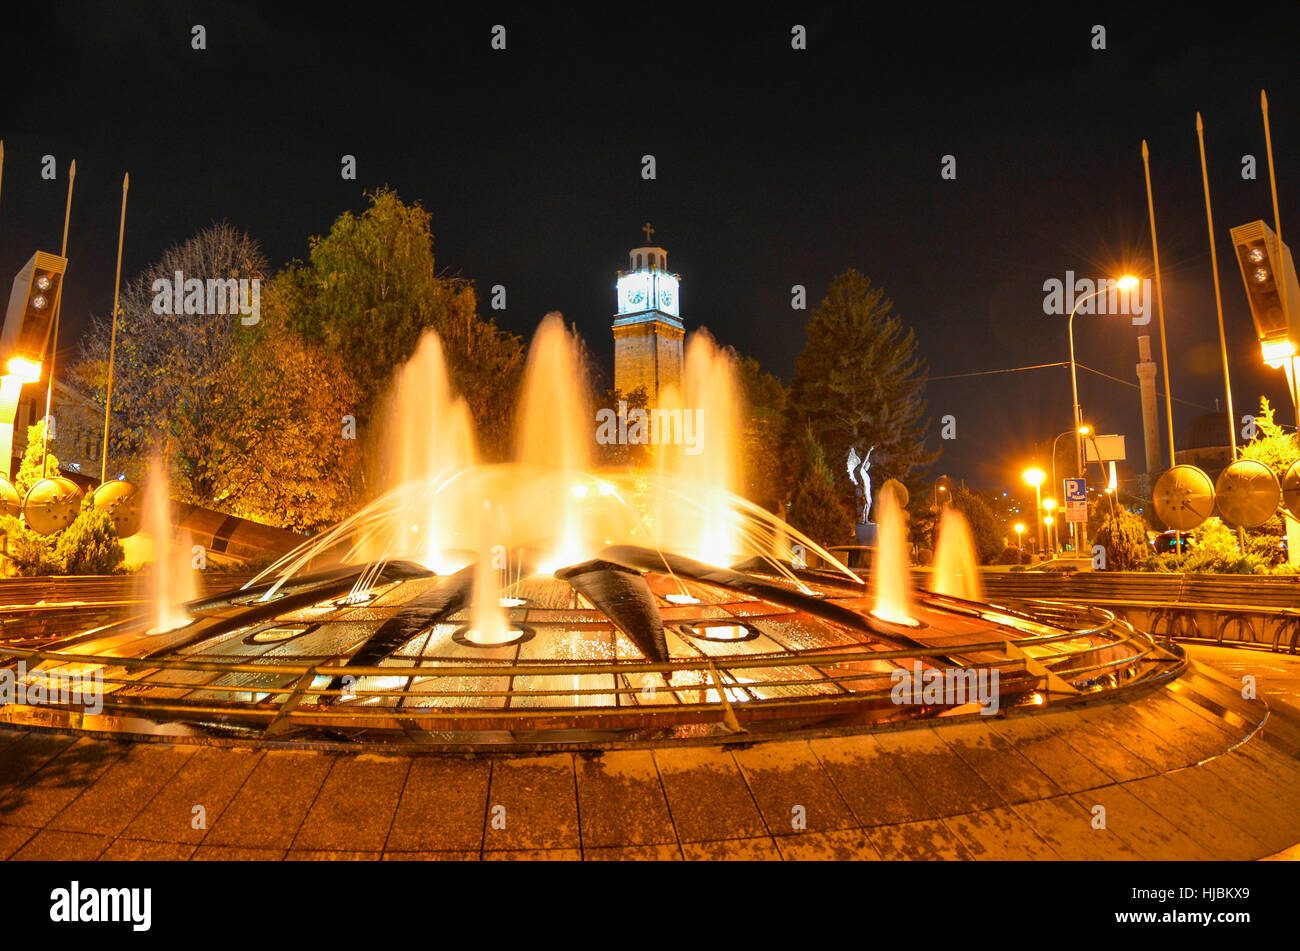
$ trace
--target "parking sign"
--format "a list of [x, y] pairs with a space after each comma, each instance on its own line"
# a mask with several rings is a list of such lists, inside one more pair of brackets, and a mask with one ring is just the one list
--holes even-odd
[[1076, 522], [1085, 522], [1087, 517], [1086, 480], [1082, 478], [1069, 478], [1064, 480], [1064, 496], [1067, 521]]

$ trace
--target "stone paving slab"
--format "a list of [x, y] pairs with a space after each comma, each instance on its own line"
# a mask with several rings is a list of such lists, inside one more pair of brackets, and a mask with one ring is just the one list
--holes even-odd
[[1215, 810], [1214, 804], [1205, 797], [1198, 798], [1188, 793], [1170, 775], [1166, 774], [1125, 784], [1126, 789], [1196, 841], [1215, 857], [1230, 860], [1244, 860], [1265, 854], [1267, 849], [1264, 843], [1249, 833], [1239, 821], [1234, 822]]
[[653, 754], [648, 750], [606, 751], [600, 756], [579, 755], [575, 760], [578, 806], [582, 819], [582, 842], [584, 851], [609, 847], [649, 847], [668, 844], [680, 856], [670, 810]]
[[1251, 794], [1242, 790], [1222, 776], [1218, 768], [1213, 768], [1213, 762], [1203, 766], [1174, 772], [1163, 778], [1178, 786], [1182, 793], [1209, 808], [1233, 826], [1239, 827], [1246, 835], [1260, 843], [1262, 851], [1249, 857], [1268, 854], [1286, 846], [1292, 839], [1281, 827], [1281, 818], [1272, 812], [1267, 805]]
[[1041, 719], [1033, 717], [990, 722], [987, 727], [1006, 741], [1064, 792], [1073, 792], [1108, 784], [1112, 779], [1066, 740], [1057, 717]]
[[1013, 861], [1022, 860], [1056, 860], [1061, 857], [1009, 806], [963, 815], [951, 816], [943, 820], [943, 824], [966, 848], [972, 858], [979, 860]]
[[1006, 804], [1000, 796], [929, 727], [880, 734], [876, 737], [883, 749], [896, 755], [899, 766], [917, 790], [930, 815], [937, 818], [995, 808]]
[[[1290, 742], [1300, 729], [1275, 698], [1266, 734], [1264, 702], [1242, 699], [1223, 678], [1203, 674], [1141, 698], [1036, 716], [994, 717], [863, 734], [763, 740], [745, 734], [721, 744], [535, 755], [417, 755], [129, 744], [0, 730], [0, 857], [13, 859], [394, 861], [543, 860], [675, 861], [686, 860], [1257, 859], [1300, 855], [1300, 763]], [[1096, 828], [1096, 806], [1105, 806], [1106, 827]]]
[[1146, 859], [1169, 861], [1207, 860], [1214, 856], [1175, 825], [1167, 821], [1145, 804], [1123, 785], [1119, 784], [1072, 795], [1073, 799], [1091, 813], [1099, 806], [1104, 809], [1105, 830], [1112, 831]]
[[580, 849], [575, 771], [572, 754], [564, 754], [495, 760], [493, 764], [484, 834], [484, 852], [498, 850], [515, 852]]
[[[377, 858], [387, 841], [400, 796], [411, 764], [408, 757], [362, 755], [336, 758], [326, 780], [317, 794], [293, 842], [290, 857], [297, 851], [374, 851]], [[358, 790], [365, 790], [365, 796], [358, 796]]]
[[[729, 752], [720, 755], [714, 748], [655, 749], [654, 754], [664, 785], [678, 838], [682, 843], [729, 839], [740, 839], [766, 835], [768, 831], [742, 773]], [[687, 859], [693, 856], [684, 848]]]
[[809, 746], [818, 758], [860, 827], [903, 821], [915, 817], [916, 804], [921, 801], [918, 791], [907, 777], [896, 757], [886, 752], [871, 734], [843, 737], [810, 740]]
[[[317, 752], [292, 752], [275, 750], [265, 754], [229, 805], [211, 825], [202, 845], [285, 851], [292, 842], [332, 764], [333, 757]], [[357, 790], [358, 796], [365, 798], [365, 791]]]
[[955, 724], [932, 727], [932, 731], [964, 762], [970, 766], [1004, 802], [1012, 803], [1058, 795], [1063, 791], [1046, 774], [1001, 736], [986, 725], [977, 721], [969, 724]]
[[868, 839], [883, 860], [911, 860], [928, 861], [951, 860], [968, 860], [973, 858], [970, 851], [959, 838], [955, 837], [942, 820], [933, 819], [906, 823], [877, 826], [866, 830]]
[[488, 812], [488, 791], [492, 765], [487, 759], [420, 757], [412, 761], [386, 846], [391, 851], [414, 852], [446, 850], [479, 852], [483, 848], [484, 834], [483, 818]]
[[849, 829], [822, 833], [812, 832], [795, 836], [782, 836], [775, 839], [783, 859], [790, 861], [880, 861], [880, 855], [869, 841], [866, 829]]
[[33, 825], [43, 827], [125, 754], [126, 745], [102, 742], [83, 737], [47, 762], [20, 784], [14, 787], [0, 803], [0, 821], [21, 825]]
[[119, 835], [149, 801], [185, 764], [197, 749], [158, 744], [135, 745], [118, 759], [64, 809], [50, 821], [49, 828], [68, 831]]
[[144, 806], [127, 827], [123, 834], [131, 838], [199, 845], [206, 836], [208, 827], [217, 820], [264, 755], [261, 751], [242, 749], [197, 748], [190, 758]]
[[687, 842], [682, 844], [683, 855], [687, 861], [710, 861], [729, 860], [752, 861], [781, 861], [782, 857], [774, 839], [770, 837], [752, 837], [739, 839], [705, 842]]
[[733, 751], [733, 757], [740, 769], [768, 828], [775, 837], [849, 829], [855, 826], [854, 817], [806, 741], [764, 743]]
[[1112, 830], [1093, 827], [1094, 817], [1090, 810], [1079, 802], [1076, 797], [1066, 795], [1017, 804], [1012, 810], [1061, 858], [1069, 861], [1106, 860], [1136, 860], [1143, 857]]

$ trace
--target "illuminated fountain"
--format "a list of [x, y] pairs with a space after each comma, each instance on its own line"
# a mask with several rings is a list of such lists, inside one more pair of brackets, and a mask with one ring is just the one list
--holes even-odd
[[891, 700], [891, 675], [915, 663], [938, 669], [998, 666], [1004, 704], [1098, 691], [1169, 669], [1151, 639], [1083, 607], [1035, 616], [967, 601], [969, 582], [934, 593], [911, 591], [905, 518], [892, 492], [878, 498], [879, 537], [870, 584], [776, 515], [738, 496], [739, 401], [733, 360], [703, 334], [690, 340], [681, 396], [663, 400], [666, 409], [699, 410], [698, 453], [687, 453], [688, 443], [660, 445], [646, 470], [594, 471], [591, 462], [594, 427], [579, 342], [557, 315], [547, 315], [532, 341], [517, 415], [516, 460], [491, 466], [476, 462], [466, 407], [449, 384], [438, 337], [429, 333], [396, 380], [384, 442], [385, 492], [351, 517], [312, 538], [241, 588], [187, 604], [183, 617], [134, 619], [47, 645], [47, 668], [103, 655], [110, 695], [107, 715], [127, 724], [167, 723], [169, 729], [241, 734], [298, 730], [305, 736], [433, 743], [547, 742], [610, 736], [701, 736], [740, 729], [778, 730], [824, 722], [861, 723], [954, 712]]
[[154, 605], [153, 624], [149, 633], [161, 633], [190, 623], [192, 619], [183, 606], [198, 595], [198, 585], [192, 566], [192, 540], [187, 530], [182, 529], [174, 539], [170, 507], [169, 482], [164, 464], [156, 458], [151, 462], [147, 492], [148, 500], [143, 529], [153, 542], [152, 563], [140, 576], [146, 599]]
[[983, 594], [975, 548], [968, 523], [962, 514], [952, 507], [946, 507], [940, 519], [930, 588], [933, 592], [970, 601], [983, 601]]
[[668, 387], [661, 400], [662, 417], [660, 442], [656, 455], [662, 493], [688, 491], [707, 501], [704, 513], [681, 520], [673, 517], [680, 512], [661, 495], [656, 508], [660, 517], [655, 532], [657, 544], [670, 550], [697, 552], [703, 560], [723, 565], [741, 551], [728, 500], [739, 494], [741, 481], [738, 440], [741, 429], [740, 393], [733, 353], [719, 349], [707, 331], [697, 331], [688, 338], [685, 356], [682, 392]]
[[[469, 412], [465, 402], [452, 392], [440, 338], [431, 330], [423, 336], [412, 358], [399, 372], [382, 419], [386, 424], [382, 432], [383, 483], [389, 490], [426, 481], [435, 482], [474, 464], [476, 455]], [[372, 538], [371, 553], [375, 559], [387, 555], [410, 556], [442, 572], [465, 563], [464, 557], [457, 562], [456, 549], [462, 547], [466, 525], [453, 513], [442, 510], [434, 496], [411, 498], [392, 535]]]
[[917, 622], [913, 614], [909, 566], [907, 529], [903, 513], [894, 492], [881, 492], [876, 501], [878, 512], [878, 541], [872, 568], [873, 615], [881, 620], [907, 626], [915, 626]]

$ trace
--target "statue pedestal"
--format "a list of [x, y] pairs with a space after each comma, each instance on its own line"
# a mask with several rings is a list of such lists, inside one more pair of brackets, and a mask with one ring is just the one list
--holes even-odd
[[878, 526], [874, 523], [870, 522], [864, 523], [858, 521], [855, 525], [855, 536], [856, 544], [860, 546], [875, 547], [877, 543], [877, 530]]

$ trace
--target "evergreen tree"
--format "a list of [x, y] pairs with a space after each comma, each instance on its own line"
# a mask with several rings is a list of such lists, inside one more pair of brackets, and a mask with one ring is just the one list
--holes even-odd
[[[797, 361], [789, 398], [789, 414], [793, 433], [807, 426], [838, 472], [852, 446], [862, 455], [873, 445], [871, 478], [879, 486], [890, 476], [905, 482], [913, 469], [933, 462], [938, 453], [927, 454], [924, 447], [925, 405], [923, 394], [927, 370], [917, 355], [915, 336], [892, 311], [892, 302], [864, 276], [851, 269], [834, 278], [827, 295], [808, 322], [806, 347]], [[847, 496], [852, 487], [846, 477], [837, 481], [839, 495]]]
[[805, 427], [801, 442], [802, 458], [788, 514], [788, 522], [823, 547], [853, 543], [853, 522], [840, 501], [840, 494], [832, 471], [827, 464], [823, 450], [809, 427]]
[[1100, 527], [1095, 536], [1094, 544], [1102, 546], [1106, 555], [1106, 570], [1131, 571], [1140, 569], [1151, 553], [1147, 535], [1148, 525], [1141, 516], [1127, 511], [1121, 506], [1116, 506], [1113, 512], [1107, 508], [1101, 520]]
[[770, 509], [789, 496], [793, 466], [788, 463], [792, 455], [785, 451], [784, 441], [788, 395], [787, 388], [778, 378], [763, 370], [755, 359], [748, 357], [738, 360], [737, 373], [745, 404], [742, 419], [741, 443], [743, 456], [743, 495], [751, 501]]
[[1005, 539], [992, 510], [984, 500], [972, 491], [963, 488], [954, 491], [951, 505], [964, 516], [970, 529], [977, 556], [981, 564], [989, 564], [1003, 552]]
[[[41, 420], [27, 429], [27, 442], [23, 457], [13, 483], [22, 501], [29, 489], [43, 478], [57, 476], [59, 472], [59, 461], [52, 451], [48, 452], [42, 466], [42, 448], [48, 448], [44, 439], [45, 421]], [[56, 439], [52, 435], [48, 442], [48, 446], [52, 446]]]

